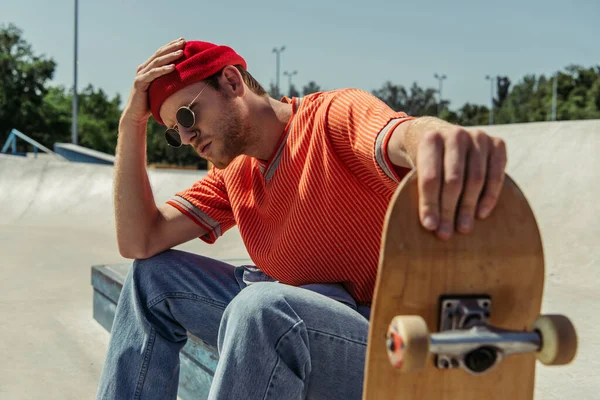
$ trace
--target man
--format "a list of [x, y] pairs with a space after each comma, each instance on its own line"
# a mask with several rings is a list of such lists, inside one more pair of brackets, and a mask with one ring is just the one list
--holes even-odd
[[[485, 218], [493, 209], [505, 176], [506, 152], [503, 141], [478, 131], [468, 131], [432, 117], [415, 118], [393, 110], [365, 91], [350, 89], [311, 94], [302, 98], [271, 99], [246, 70], [246, 61], [230, 47], [180, 39], [164, 46], [138, 68], [131, 94], [120, 121], [115, 170], [115, 208], [118, 244], [122, 256], [135, 259], [125, 282], [116, 312], [109, 349], [97, 397], [105, 399], [175, 399], [177, 390], [180, 352], [188, 331], [219, 349], [219, 361], [210, 391], [210, 399], [361, 399], [370, 307], [375, 281], [383, 220], [393, 192], [408, 170], [418, 169], [420, 207], [418, 211], [423, 226], [444, 241], [456, 233], [469, 233], [476, 218]], [[154, 202], [145, 167], [146, 125], [150, 115], [166, 127], [166, 137], [171, 145], [189, 145], [214, 165], [205, 178], [158, 207]], [[211, 243], [236, 224], [255, 266], [235, 267], [194, 254], [168, 249], [195, 238]]]

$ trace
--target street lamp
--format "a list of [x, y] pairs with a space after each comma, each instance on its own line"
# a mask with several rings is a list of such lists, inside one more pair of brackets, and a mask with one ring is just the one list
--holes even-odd
[[277, 94], [279, 97], [280, 91], [280, 53], [284, 51], [285, 50], [285, 46], [281, 46], [280, 48], [273, 48], [272, 52], [277, 54], [276, 55], [276, 82]]
[[289, 93], [291, 93], [292, 83], [292, 77], [298, 73], [297, 70], [295, 70], [292, 72], [284, 71], [283, 75], [288, 76], [288, 83], [289, 87], [288, 89]]
[[441, 76], [436, 73], [435, 72], [434, 76], [439, 82], [439, 97], [438, 112], [438, 116], [442, 115], [441, 114], [442, 108], [442, 81], [448, 77], [445, 74], [441, 75]]
[[72, 114], [72, 143], [77, 145], [78, 139], [77, 124], [78, 110], [77, 78], [78, 66], [78, 0], [75, 0], [74, 29], [74, 78], [73, 91]]
[[557, 90], [559, 73], [560, 72], [556, 72], [556, 73], [553, 80], [553, 87], [552, 108], [552, 121], [556, 121], [557, 115]]
[[497, 77], [491, 77], [490, 75], [486, 75], [486, 80], [490, 80], [490, 111], [489, 124], [492, 125], [494, 124], [494, 85], [496, 78]]

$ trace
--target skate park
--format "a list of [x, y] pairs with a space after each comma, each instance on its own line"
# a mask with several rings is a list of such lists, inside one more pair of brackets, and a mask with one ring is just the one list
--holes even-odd
[[[130, 261], [121, 257], [116, 247], [112, 197], [113, 166], [69, 161], [47, 154], [28, 154], [25, 158], [2, 153], [0, 157], [0, 245], [3, 257], [1, 286], [3, 313], [0, 347], [3, 358], [0, 391], [2, 399], [72, 398], [76, 399], [93, 398], [109, 340], [109, 333], [94, 314], [92, 267], [102, 265], [126, 265]], [[600, 238], [600, 207], [597, 197], [600, 193], [600, 162], [597, 155], [600, 150], [600, 120], [588, 120], [481, 126], [487, 133], [504, 138], [508, 149], [507, 171], [519, 186], [531, 204], [541, 231], [546, 262], [546, 277], [542, 312], [565, 314], [569, 316], [577, 328], [579, 347], [576, 359], [568, 366], [546, 367], [538, 363], [536, 378], [536, 399], [597, 398], [600, 388], [597, 372], [600, 364], [596, 357], [600, 350], [600, 340], [595, 332], [600, 320], [598, 285], [600, 252], [597, 245]], [[197, 240], [181, 245], [181, 249], [235, 262], [248, 262], [248, 256], [237, 231], [233, 229], [211, 246]], [[206, 170], [191, 171], [148, 169], [156, 201], [160, 203], [202, 177]]]
[[[116, 238], [113, 196], [115, 149], [121, 113], [125, 109], [138, 67], [161, 46], [177, 38], [204, 40], [231, 46], [248, 60], [249, 70], [274, 99], [350, 87], [364, 88], [396, 110], [419, 116], [433, 116], [505, 139], [508, 153], [507, 171], [530, 203], [541, 232], [545, 261], [545, 282], [541, 313], [568, 315], [578, 333], [578, 352], [572, 364], [552, 368], [536, 361], [535, 400], [600, 399], [600, 339], [595, 329], [600, 323], [600, 249], [600, 172], [600, 69], [596, 39], [600, 34], [600, 2], [581, 2], [566, 9], [538, 1], [396, 3], [392, 2], [314, 3], [295, 4], [256, 2], [209, 3], [187, 2], [46, 2], [26, 0], [0, 6], [0, 129], [0, 296], [3, 316], [0, 320], [0, 400], [94, 399], [110, 341], [110, 331], [123, 279], [133, 261], [120, 256]], [[148, 173], [156, 203], [162, 203], [205, 176], [204, 161], [185, 147], [173, 150], [165, 144], [164, 128], [151, 118], [147, 133]], [[191, 335], [181, 354], [178, 400], [206, 399], [218, 359], [217, 351]], [[197, 238], [176, 248], [237, 264], [252, 263], [235, 226], [211, 246]], [[510, 398], [518, 385], [494, 384], [482, 399]]]

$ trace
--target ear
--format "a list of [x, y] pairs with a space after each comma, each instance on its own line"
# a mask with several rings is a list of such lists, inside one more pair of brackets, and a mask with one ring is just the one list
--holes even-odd
[[220, 86], [223, 92], [227, 95], [234, 97], [242, 97], [245, 93], [246, 89], [241, 74], [237, 68], [231, 65], [224, 68], [219, 79]]

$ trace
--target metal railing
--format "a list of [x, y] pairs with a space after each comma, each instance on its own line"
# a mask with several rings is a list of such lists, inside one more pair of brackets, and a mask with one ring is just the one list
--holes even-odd
[[16, 129], [12, 129], [0, 153], [6, 154], [10, 146], [13, 154], [17, 154], [17, 137], [33, 146], [34, 152], [34, 156], [37, 157], [38, 149], [63, 161], [68, 161], [67, 159], [60, 155], [54, 152]]

